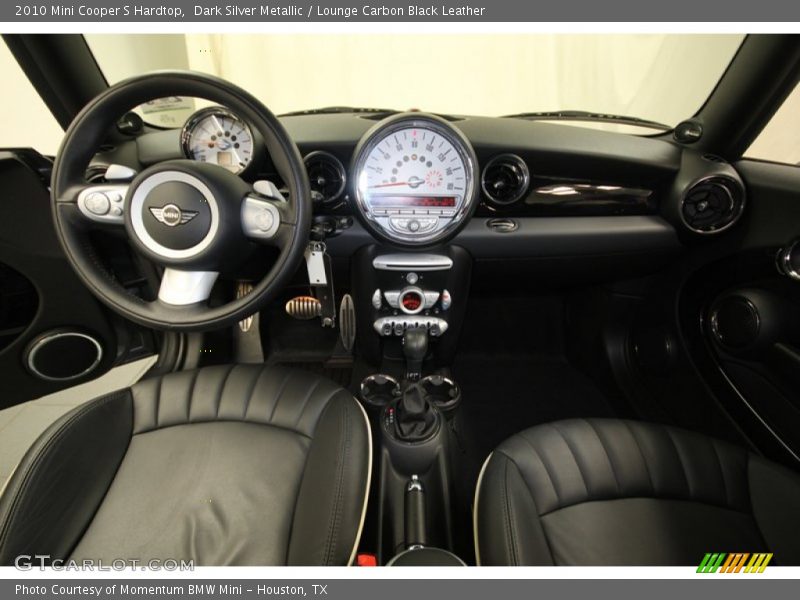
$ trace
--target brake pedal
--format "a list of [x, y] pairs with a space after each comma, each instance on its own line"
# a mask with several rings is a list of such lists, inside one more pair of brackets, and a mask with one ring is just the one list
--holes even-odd
[[299, 296], [289, 300], [285, 306], [285, 310], [288, 315], [299, 320], [310, 320], [322, 316], [322, 304], [319, 299], [311, 296]]

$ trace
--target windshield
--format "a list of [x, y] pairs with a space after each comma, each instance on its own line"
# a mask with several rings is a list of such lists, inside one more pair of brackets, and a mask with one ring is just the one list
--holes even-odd
[[[570, 111], [628, 116], [672, 126], [696, 113], [712, 91], [743, 40], [743, 35], [594, 35], [490, 34], [282, 35], [198, 34], [174, 35], [91, 35], [85, 37], [109, 83], [155, 69], [192, 69], [214, 74], [236, 83], [260, 98], [272, 111], [278, 114], [334, 106], [346, 106], [403, 110], [414, 109], [445, 114], [496, 116], [535, 112]], [[149, 107], [144, 118], [159, 125], [178, 126], [199, 104], [180, 106], [173, 104]], [[607, 124], [607, 129], [620, 129], [621, 125]]]

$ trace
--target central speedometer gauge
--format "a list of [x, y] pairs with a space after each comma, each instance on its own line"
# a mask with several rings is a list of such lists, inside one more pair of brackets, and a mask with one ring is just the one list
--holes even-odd
[[366, 134], [357, 147], [353, 163], [354, 194], [362, 221], [380, 239], [408, 246], [421, 246], [441, 242], [453, 235], [463, 226], [473, 211], [477, 194], [474, 178], [476, 159], [471, 146], [463, 134], [448, 122], [438, 117], [416, 113], [407, 113], [386, 118]]
[[184, 154], [187, 158], [220, 166], [236, 174], [240, 173], [248, 167], [253, 157], [254, 143], [250, 127], [238, 117], [223, 107], [209, 107], [196, 112], [188, 119], [182, 131], [181, 140]]

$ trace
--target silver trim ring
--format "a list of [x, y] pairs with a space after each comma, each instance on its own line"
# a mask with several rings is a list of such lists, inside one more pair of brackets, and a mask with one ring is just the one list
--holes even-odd
[[[209, 247], [218, 232], [220, 219], [218, 204], [210, 189], [199, 178], [180, 171], [162, 171], [147, 178], [137, 187], [131, 199], [130, 210], [132, 227], [135, 233], [144, 246], [156, 254], [170, 259], [182, 259], [195, 257]], [[178, 250], [166, 247], [158, 243], [147, 231], [144, 224], [144, 215], [143, 206], [148, 194], [159, 185], [170, 182], [180, 182], [191, 186], [201, 193], [208, 203], [211, 214], [211, 222], [209, 230], [205, 237], [197, 244], [189, 248]]]
[[[221, 106], [209, 106], [211, 107], [202, 108], [190, 115], [181, 130], [180, 137], [181, 149], [185, 157], [190, 160], [196, 160], [191, 152], [190, 143], [191, 137], [199, 122], [211, 116], [220, 116], [224, 118], [229, 118], [239, 123], [247, 133], [255, 149], [256, 143], [251, 127], [247, 122], [229, 109]], [[252, 155], [244, 166], [239, 166], [237, 170], [232, 172], [237, 175], [241, 175], [244, 172], [253, 164]]]
[[[346, 169], [340, 160], [334, 155], [326, 151], [319, 150], [308, 153], [303, 159], [303, 161], [308, 175], [309, 162], [314, 160], [327, 161], [339, 174], [341, 181], [339, 188], [335, 194], [327, 198], [323, 198], [321, 202], [328, 204], [332, 203], [340, 199], [346, 189], [348, 181]], [[313, 190], [313, 182], [312, 187]]]
[[[415, 315], [421, 313], [424, 309], [431, 308], [426, 306], [426, 301], [424, 291], [420, 288], [416, 286], [408, 286], [401, 291], [398, 297], [398, 308], [404, 313], [410, 315]], [[404, 307], [403, 302], [403, 298], [407, 295], [412, 293], [419, 296], [420, 302], [418, 309], [410, 310]]]
[[479, 514], [479, 498], [484, 475], [490, 460], [495, 452], [491, 452], [485, 460], [480, 471], [477, 482], [473, 506], [473, 527], [474, 549], [476, 560], [476, 566], [481, 566], [481, 562], [479, 540], [478, 522]]
[[[521, 157], [516, 154], [510, 153], [505, 153], [492, 157], [482, 170], [480, 180], [481, 190], [488, 200], [493, 203], [500, 206], [507, 206], [516, 202], [523, 198], [528, 191], [530, 184], [530, 172], [526, 162]], [[501, 201], [495, 198], [489, 191], [486, 184], [486, 174], [489, 169], [496, 164], [501, 162], [510, 163], [516, 163], [523, 175], [523, 179], [521, 187], [511, 200]]]
[[[29, 370], [38, 377], [48, 381], [68, 381], [77, 379], [89, 373], [96, 368], [103, 358], [103, 349], [98, 340], [87, 334], [76, 332], [58, 332], [44, 337], [39, 340], [33, 345], [28, 353], [26, 364]], [[36, 355], [42, 347], [48, 343], [64, 337], [79, 337], [90, 341], [95, 347], [97, 352], [97, 356], [93, 363], [84, 370], [77, 374], [66, 377], [54, 377], [43, 374], [34, 366], [34, 360]]]
[[[739, 221], [743, 214], [747, 203], [747, 195], [745, 190], [743, 184], [736, 179], [725, 173], [715, 173], [698, 178], [684, 188], [680, 198], [678, 210], [680, 221], [689, 231], [701, 235], [715, 235], [726, 231], [735, 225]], [[688, 196], [694, 188], [704, 185], [712, 185], [714, 180], [722, 180], [738, 187], [740, 192], [740, 196], [738, 202], [730, 188], [721, 182], [716, 184], [725, 191], [731, 202], [732, 217], [730, 222], [720, 228], [712, 229], [698, 229], [689, 224], [684, 214], [683, 210]]]
[[356, 398], [352, 398], [358, 407], [364, 420], [367, 434], [368, 454], [368, 459], [366, 485], [364, 495], [364, 499], [358, 528], [351, 553], [348, 561], [347, 566], [352, 566], [356, 559], [360, 542], [363, 532], [368, 507], [369, 495], [372, 479], [373, 457], [373, 442], [370, 421], [366, 411], [360, 402]]
[[788, 246], [779, 250], [777, 257], [777, 262], [778, 270], [781, 274], [785, 275], [794, 280], [800, 281], [800, 274], [792, 265], [792, 255], [800, 240], [800, 239], [792, 241]]

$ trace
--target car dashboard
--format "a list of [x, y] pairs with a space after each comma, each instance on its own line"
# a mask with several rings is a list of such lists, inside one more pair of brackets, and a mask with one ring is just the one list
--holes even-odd
[[[314, 225], [324, 236], [331, 255], [349, 256], [362, 245], [376, 242], [402, 249], [428, 248], [451, 243], [464, 247], [476, 261], [498, 259], [628, 257], [632, 263], [659, 264], [684, 246], [727, 231], [741, 215], [745, 204], [745, 189], [735, 169], [720, 158], [697, 153], [665, 137], [637, 136], [522, 118], [439, 116], [412, 113], [311, 112], [280, 117], [282, 123], [304, 157], [314, 204]], [[180, 129], [148, 130], [95, 156], [95, 167], [119, 162], [137, 170], [165, 160], [184, 158], [216, 162], [251, 182], [267, 179], [283, 190], [283, 184], [257, 132], [220, 106], [200, 110]], [[464, 220], [454, 235], [424, 235], [460, 212], [458, 184], [470, 188], [475, 201], [461, 216]], [[358, 190], [372, 168], [387, 169], [372, 182], [381, 191], [367, 207]], [[432, 128], [448, 135], [447, 147], [425, 154], [424, 134]], [[468, 181], [448, 178], [451, 166], [468, 171]], [[381, 124], [399, 119], [398, 127], [379, 140]], [[414, 136], [420, 131], [419, 147], [409, 136], [403, 147], [396, 135]], [[210, 139], [217, 128], [221, 140]]]

